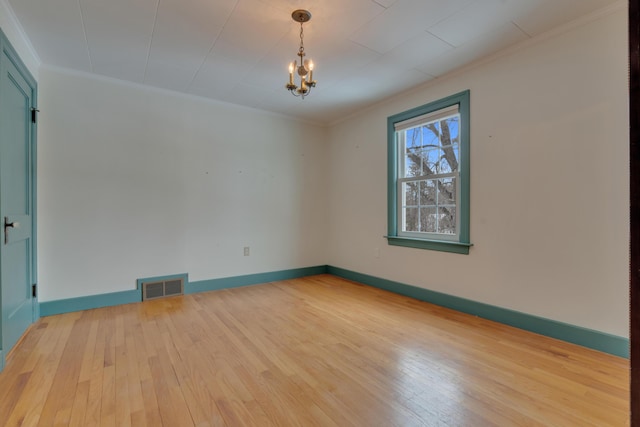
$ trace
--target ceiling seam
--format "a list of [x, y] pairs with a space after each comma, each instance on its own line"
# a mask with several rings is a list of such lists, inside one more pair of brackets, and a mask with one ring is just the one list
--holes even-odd
[[385, 9], [387, 9], [393, 5], [389, 6], [385, 6], [385, 5], [380, 3], [380, 2], [376, 0], [372, 0], [372, 1]]
[[194, 73], [192, 77], [186, 87], [186, 91], [190, 89], [196, 77], [206, 62], [209, 56], [217, 43], [220, 36], [226, 27], [239, 4], [240, 0], [236, 0], [234, 6], [228, 15], [224, 23], [221, 27], [217, 35], [215, 36], [212, 44], [206, 55], [204, 56], [203, 60]]
[[425, 29], [427, 31], [451, 18], [455, 15], [471, 7], [477, 0], [468, 0], [468, 3], [465, 4], [460, 7], [454, 11], [443, 17], [439, 20], [430, 26]]
[[83, 11], [81, 3], [81, 0], [77, 0], [78, 8], [79, 10], [82, 27], [85, 44], [86, 46], [89, 63], [90, 69], [93, 74], [95, 72], [92, 59], [91, 51], [88, 40]]
[[532, 38], [533, 36], [534, 35], [530, 34], [526, 31], [519, 25], [514, 21], [510, 21], [511, 23], [521, 31], [523, 31], [521, 32], [527, 36], [527, 37]]
[[151, 51], [156, 27], [159, 8], [161, 0], [158, 0], [156, 6], [154, 17], [153, 25], [147, 51], [142, 81], [144, 83], [146, 80], [147, 73], [150, 56]]
[[433, 33], [429, 30], [425, 30], [426, 33], [441, 41], [454, 49], [458, 47], [454, 45]]

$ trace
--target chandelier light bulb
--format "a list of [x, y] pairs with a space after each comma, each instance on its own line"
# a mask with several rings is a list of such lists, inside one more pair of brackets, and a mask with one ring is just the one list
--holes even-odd
[[293, 73], [295, 66], [295, 62], [293, 62], [289, 64], [289, 84], [288, 86], [294, 85], [293, 74]]

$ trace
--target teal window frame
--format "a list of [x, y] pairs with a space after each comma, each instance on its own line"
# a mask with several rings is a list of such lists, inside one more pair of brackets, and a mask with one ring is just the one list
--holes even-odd
[[[471, 246], [470, 239], [470, 90], [464, 91], [388, 117], [387, 126], [388, 190], [388, 233], [386, 237], [389, 245], [399, 246], [464, 254], [468, 254]], [[441, 110], [458, 104], [460, 119], [460, 150], [459, 173], [460, 187], [459, 202], [459, 231], [457, 240], [443, 240], [418, 238], [399, 236], [398, 231], [399, 222], [398, 213], [398, 193], [399, 153], [397, 133], [395, 129], [395, 124]]]

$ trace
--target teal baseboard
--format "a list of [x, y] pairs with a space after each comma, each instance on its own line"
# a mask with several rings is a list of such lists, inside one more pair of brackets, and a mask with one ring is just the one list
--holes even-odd
[[263, 273], [214, 279], [189, 282], [185, 289], [185, 293], [187, 294], [238, 287], [253, 285], [271, 282], [327, 273], [327, 265], [317, 266]]
[[[625, 358], [629, 358], [629, 340], [625, 338], [540, 317], [471, 300], [368, 275], [332, 266], [324, 265], [294, 269], [190, 282], [185, 283], [185, 294], [240, 287], [321, 274], [329, 274], [417, 299], [533, 332]], [[90, 309], [132, 303], [141, 301], [141, 289], [39, 303], [40, 315], [45, 316]], [[5, 363], [0, 349], [0, 367]]]
[[5, 366], [5, 359], [4, 354], [2, 350], [0, 350], [0, 372], [2, 372]]
[[140, 290], [125, 291], [112, 293], [94, 295], [60, 300], [48, 301], [40, 303], [40, 315], [45, 316], [104, 307], [140, 302], [142, 298]]
[[[327, 273], [327, 266], [318, 266], [246, 275], [198, 281], [188, 282], [186, 274], [159, 277], [164, 280], [185, 277], [185, 294], [245, 286]], [[137, 279], [137, 290], [94, 295], [75, 298], [41, 302], [39, 306], [40, 316], [47, 316], [104, 307], [138, 302], [142, 300], [141, 283], [150, 279]], [[159, 280], [155, 276], [152, 280]]]
[[625, 358], [629, 358], [629, 340], [623, 337], [613, 335], [512, 310], [429, 290], [332, 266], [327, 266], [327, 273], [364, 284], [414, 298], [420, 300], [512, 326], [525, 330], [572, 343]]

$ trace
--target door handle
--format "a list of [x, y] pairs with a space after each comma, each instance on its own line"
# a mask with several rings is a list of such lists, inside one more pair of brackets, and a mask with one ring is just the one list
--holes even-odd
[[5, 244], [8, 244], [8, 236], [9, 228], [13, 228], [16, 229], [20, 227], [20, 223], [16, 221], [14, 222], [9, 222], [9, 219], [6, 215], [4, 218], [4, 230]]
[[5, 215], [4, 224], [5, 229], [8, 228], [18, 228], [20, 227], [20, 223], [16, 221], [17, 222], [9, 222], [8, 216], [7, 218]]

